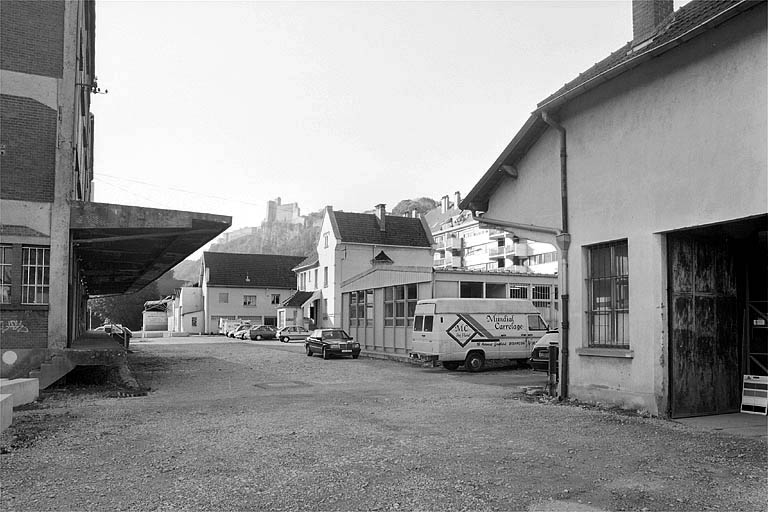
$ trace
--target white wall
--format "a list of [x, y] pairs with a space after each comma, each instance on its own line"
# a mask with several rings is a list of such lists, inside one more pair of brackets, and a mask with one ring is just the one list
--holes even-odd
[[[768, 182], [766, 154], [767, 120], [765, 5], [666, 54], [573, 101], [559, 116], [567, 131], [568, 161], [569, 222], [572, 239], [569, 270], [571, 341], [570, 394], [578, 398], [613, 402], [661, 414], [666, 390], [666, 257], [662, 232], [748, 217], [768, 212]], [[627, 238], [629, 247], [630, 351], [621, 352], [622, 357], [588, 355], [586, 318], [586, 254], [588, 245]], [[519, 179], [503, 181], [490, 201], [488, 217], [547, 226], [560, 227], [559, 145], [557, 136], [550, 128], [519, 163]]]

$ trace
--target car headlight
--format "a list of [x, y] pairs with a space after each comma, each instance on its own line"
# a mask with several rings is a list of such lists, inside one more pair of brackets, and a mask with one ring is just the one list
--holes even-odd
[[360, 344], [358, 343], [354, 343], [353, 346], [353, 348], [359, 348], [360, 346]]

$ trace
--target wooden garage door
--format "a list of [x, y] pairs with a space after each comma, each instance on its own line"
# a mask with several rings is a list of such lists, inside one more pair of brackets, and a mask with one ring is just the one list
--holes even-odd
[[675, 234], [668, 236], [670, 307], [670, 401], [672, 417], [679, 417], [736, 412], [740, 409], [740, 370], [739, 365], [740, 335], [734, 261], [725, 238], [704, 239]]

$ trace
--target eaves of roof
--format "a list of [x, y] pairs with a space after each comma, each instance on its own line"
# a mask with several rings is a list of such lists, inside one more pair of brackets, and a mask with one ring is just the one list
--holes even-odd
[[317, 254], [312, 255], [306, 258], [293, 268], [291, 270], [295, 272], [312, 268], [319, 266], [319, 258]]
[[[743, 12], [765, 2], [765, 0], [747, 0], [711, 2], [710, 0], [698, 0], [682, 8], [673, 15], [672, 22], [659, 33], [651, 44], [632, 54], [630, 42], [595, 65], [555, 93], [538, 104], [536, 109], [504, 150], [459, 205], [462, 210], [481, 211], [487, 210], [490, 196], [506, 173], [501, 169], [501, 165], [515, 165], [546, 130], [547, 126], [541, 118], [543, 112], [555, 111], [571, 100], [662, 54], [667, 52], [738, 15]], [[708, 17], [689, 16], [696, 21], [693, 25], [682, 15], [692, 12], [696, 14], [693, 9], [700, 9]]]

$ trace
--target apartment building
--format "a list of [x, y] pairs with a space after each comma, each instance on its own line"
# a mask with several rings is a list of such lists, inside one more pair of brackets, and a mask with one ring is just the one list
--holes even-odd
[[501, 269], [522, 273], [529, 272], [544, 274], [557, 274], [557, 252], [553, 245], [519, 237], [514, 230], [485, 225], [472, 216], [472, 212], [459, 209], [461, 197], [459, 192], [455, 192], [452, 204], [447, 195], [442, 197], [440, 206], [427, 213], [425, 217], [435, 241], [435, 252], [433, 266], [437, 269], [447, 269], [454, 268], [485, 271]]

